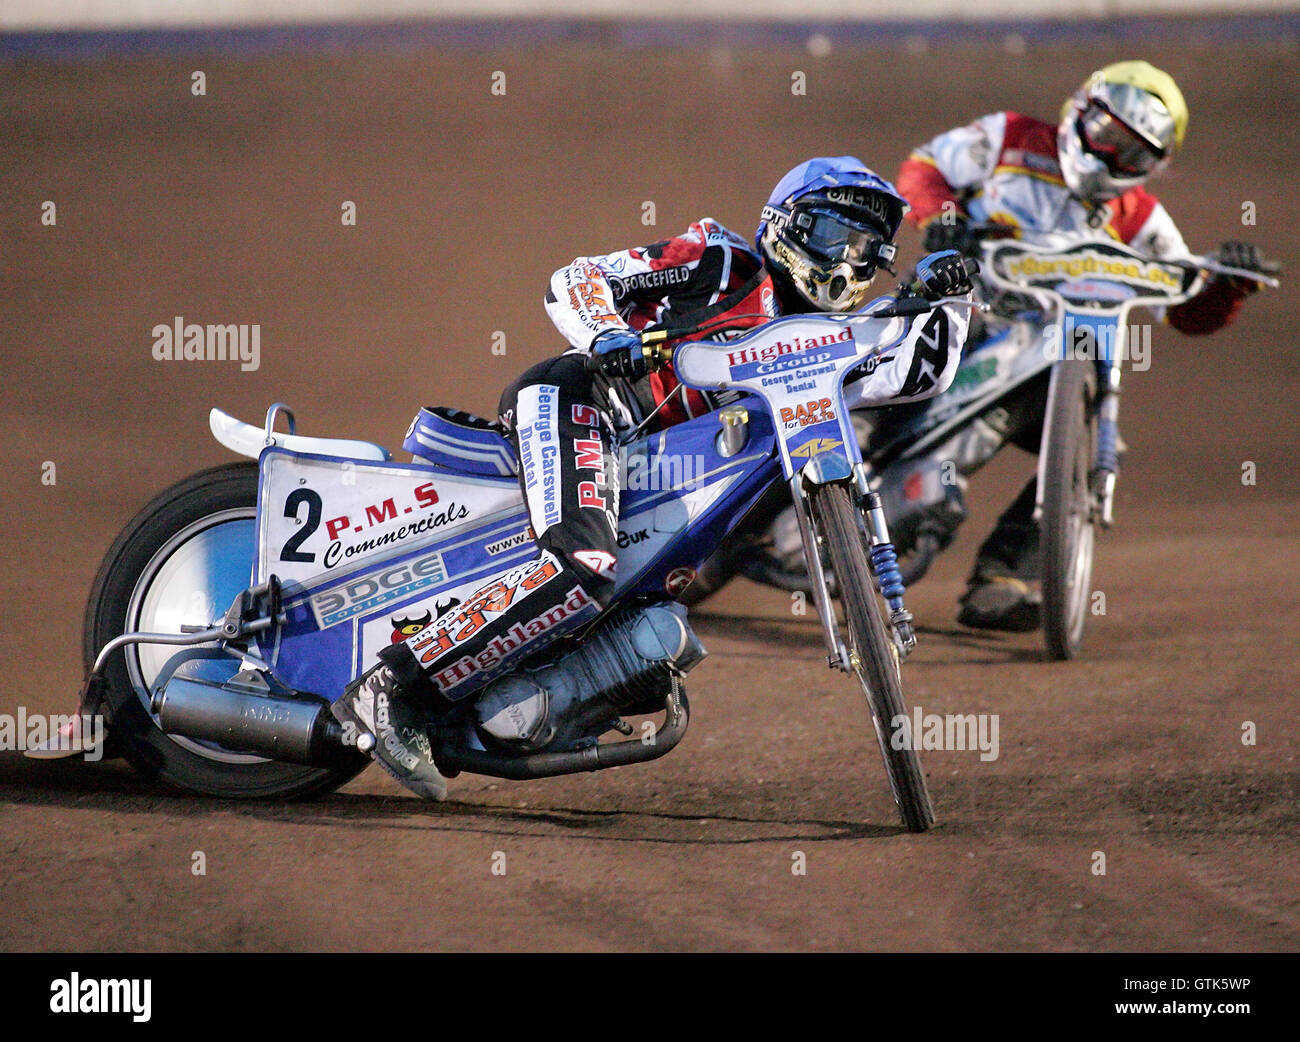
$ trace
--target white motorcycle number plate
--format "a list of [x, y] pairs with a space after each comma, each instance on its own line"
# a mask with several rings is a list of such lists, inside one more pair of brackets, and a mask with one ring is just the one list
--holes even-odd
[[680, 346], [674, 358], [677, 374], [688, 385], [706, 388], [742, 388], [765, 398], [774, 419], [787, 475], [815, 456], [855, 441], [847, 411], [842, 407], [841, 382], [844, 373], [860, 363], [873, 346], [895, 342], [905, 327], [901, 320], [851, 316], [840, 320], [787, 318], [774, 321], [748, 337], [722, 345], [700, 341]]
[[308, 585], [310, 580], [347, 574], [367, 562], [404, 553], [461, 526], [484, 522], [493, 514], [523, 506], [516, 483], [445, 475], [425, 466], [337, 460], [269, 449], [262, 455], [258, 505], [259, 539], [257, 582], [274, 573], [284, 582]]

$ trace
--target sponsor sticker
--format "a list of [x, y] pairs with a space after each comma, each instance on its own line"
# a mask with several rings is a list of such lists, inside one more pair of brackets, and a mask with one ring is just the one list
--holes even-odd
[[572, 553], [573, 558], [589, 568], [594, 574], [609, 579], [613, 579], [615, 574], [616, 560], [615, 555], [606, 551], [592, 550], [579, 550]]
[[675, 597], [680, 596], [696, 577], [696, 571], [688, 567], [679, 567], [672, 570], [665, 578], [665, 591], [671, 596]]
[[369, 614], [387, 604], [406, 599], [421, 590], [439, 585], [448, 578], [441, 553], [432, 552], [407, 562], [390, 566], [314, 594], [309, 602], [318, 626], [325, 629], [346, 621], [356, 616]]
[[1098, 280], [1080, 279], [1063, 282], [1056, 288], [1062, 295], [1072, 299], [1118, 301], [1130, 299], [1138, 293], [1133, 287], [1113, 282]]
[[814, 438], [790, 452], [791, 457], [806, 458], [810, 459], [822, 453], [827, 452], [843, 444], [840, 440], [820, 438]]
[[418, 634], [435, 620], [461, 603], [458, 598], [450, 597], [446, 601], [436, 600], [434, 608], [426, 608], [422, 614], [410, 616], [394, 616], [389, 619], [389, 624], [392, 628], [390, 642], [394, 644], [403, 642]]
[[[514, 624], [504, 633], [492, 638], [474, 655], [465, 654], [433, 674], [432, 679], [443, 692], [450, 692], [474, 678], [483, 676], [515, 657], [515, 653], [525, 646], [532, 652], [540, 649], [558, 635], [554, 630], [568, 620], [583, 614], [593, 614], [599, 610], [597, 605], [580, 586], [575, 585], [567, 593], [563, 601], [526, 621]], [[567, 626], [560, 633], [567, 631]]]
[[578, 481], [577, 487], [579, 507], [595, 509], [605, 512], [609, 512], [605, 491], [607, 481], [604, 444], [602, 440], [600, 427], [601, 419], [600, 414], [592, 405], [574, 404], [571, 411], [572, 421], [575, 425], [588, 427], [587, 436], [573, 439], [574, 466], [576, 470], [588, 470], [592, 472], [591, 478]]
[[727, 358], [731, 379], [737, 380], [761, 377], [822, 365], [857, 353], [858, 349], [851, 327], [845, 326], [838, 331], [815, 337], [788, 336], [770, 341], [760, 346], [750, 346], [729, 352]]
[[779, 417], [786, 430], [799, 429], [807, 426], [836, 419], [836, 414], [831, 397], [824, 397], [819, 399], [800, 403], [795, 407], [788, 406], [780, 408]]
[[672, 287], [686, 283], [690, 279], [691, 271], [689, 267], [681, 265], [621, 276], [607, 275], [616, 302], [620, 302], [630, 295], [642, 293], [649, 290], [660, 291], [667, 291]]
[[504, 538], [498, 541], [486, 544], [484, 550], [491, 556], [497, 556], [524, 545], [532, 539], [533, 535], [531, 527], [527, 527], [519, 532]]
[[559, 460], [561, 449], [558, 431], [559, 387], [554, 385], [536, 385], [522, 389], [518, 397], [518, 429], [521, 471], [524, 477], [524, 488], [531, 517], [541, 520], [539, 536], [561, 520], [562, 475]]
[[[562, 574], [559, 562], [550, 552], [544, 552], [540, 557], [513, 569], [470, 594], [455, 613], [439, 617], [436, 623], [423, 629], [407, 641], [407, 645], [423, 666], [431, 666], [479, 633], [492, 617], [499, 616]], [[451, 682], [443, 682], [443, 670], [436, 678], [445, 691], [468, 679], [469, 673]]]
[[1094, 277], [1124, 281], [1138, 286], [1178, 291], [1181, 287], [1184, 277], [1181, 268], [1088, 250], [1059, 255], [1044, 255], [1022, 254], [1005, 262], [1006, 277], [1012, 280], [1035, 284], [1059, 278], [1077, 279]]
[[839, 343], [854, 343], [853, 331], [846, 325], [837, 333], [829, 333], [820, 337], [806, 337], [792, 336], [787, 339], [782, 339], [760, 346], [753, 346], [728, 353], [728, 365], [732, 368], [758, 362], [771, 362], [784, 355], [796, 354]]

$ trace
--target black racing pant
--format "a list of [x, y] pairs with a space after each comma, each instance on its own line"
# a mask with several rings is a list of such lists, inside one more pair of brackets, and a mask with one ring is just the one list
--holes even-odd
[[510, 432], [520, 461], [519, 478], [539, 551], [536, 559], [513, 567], [483, 586], [413, 637], [380, 653], [407, 692], [446, 705], [461, 702], [492, 678], [599, 613], [608, 602], [614, 586], [620, 483], [610, 420], [598, 403], [582, 356], [563, 355], [530, 368], [505, 390], [499, 412]]
[[[997, 577], [1013, 577], [1032, 581], [1039, 576], [1039, 525], [1032, 519], [1038, 482], [1036, 474], [1031, 476], [1018, 495], [999, 517], [994, 529], [979, 547], [970, 578], [971, 582], [985, 581]], [[1048, 381], [1045, 375], [1029, 383], [1019, 392], [998, 406], [996, 417], [988, 417], [1004, 434], [1003, 444], [1010, 443], [1036, 454], [1040, 448], [1045, 415]]]

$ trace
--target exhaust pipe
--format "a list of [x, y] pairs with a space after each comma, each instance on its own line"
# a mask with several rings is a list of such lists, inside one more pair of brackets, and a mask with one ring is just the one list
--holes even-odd
[[265, 688], [242, 686], [235, 682], [219, 684], [191, 677], [175, 675], [154, 695], [152, 706], [163, 732], [201, 741], [215, 742], [229, 749], [256, 754], [276, 760], [324, 767], [337, 759], [345, 748], [342, 729], [329, 712], [325, 701], [283, 698], [267, 693]]

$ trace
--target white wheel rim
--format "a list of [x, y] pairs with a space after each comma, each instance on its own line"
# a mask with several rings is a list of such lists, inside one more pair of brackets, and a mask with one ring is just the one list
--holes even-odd
[[[255, 510], [250, 507], [217, 512], [187, 526], [162, 545], [143, 570], [131, 594], [126, 615], [126, 630], [180, 634], [182, 625], [209, 627], [220, 618], [237, 593], [248, 585], [255, 538]], [[124, 650], [128, 675], [137, 697], [156, 726], [159, 721], [151, 706], [151, 688], [167, 662], [182, 649], [173, 645], [128, 645]], [[265, 758], [227, 750], [217, 745], [169, 734], [167, 738], [194, 754], [219, 762], [245, 764], [267, 762]], [[216, 647], [216, 642], [190, 647]]]

